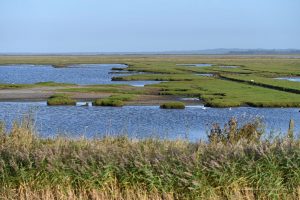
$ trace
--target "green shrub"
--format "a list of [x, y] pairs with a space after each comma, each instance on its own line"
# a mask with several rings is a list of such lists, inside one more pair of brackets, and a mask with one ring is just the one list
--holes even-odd
[[109, 98], [107, 99], [98, 99], [93, 102], [93, 105], [96, 106], [107, 106], [118, 107], [122, 107], [124, 104], [124, 102], [120, 100], [109, 99]]
[[47, 105], [51, 106], [62, 105], [76, 105], [76, 101], [68, 96], [64, 94], [55, 94], [51, 96], [50, 96], [47, 101]]
[[183, 109], [185, 108], [185, 104], [181, 102], [166, 102], [168, 103], [164, 103], [160, 105], [160, 108], [165, 109]]

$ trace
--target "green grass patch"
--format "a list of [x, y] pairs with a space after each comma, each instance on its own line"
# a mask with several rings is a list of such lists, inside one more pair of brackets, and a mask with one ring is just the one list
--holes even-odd
[[68, 96], [64, 94], [57, 94], [50, 96], [47, 101], [47, 105], [51, 106], [64, 105], [76, 105], [76, 101]]
[[65, 83], [59, 83], [51, 81], [47, 82], [39, 82], [34, 84], [37, 86], [51, 86], [49, 87], [54, 86], [74, 86], [77, 84]]
[[118, 107], [122, 107], [124, 104], [124, 102], [120, 100], [113, 99], [109, 99], [110, 98], [106, 99], [98, 99], [93, 102], [93, 106], [103, 106]]
[[133, 100], [136, 96], [137, 95], [129, 94], [120, 94], [116, 95], [112, 95], [108, 98], [113, 100], [128, 101]]
[[30, 88], [34, 86], [31, 84], [0, 84], [0, 89], [19, 89]]
[[298, 94], [300, 94], [300, 82], [294, 82], [292, 81], [275, 79], [272, 77], [266, 78], [268, 77], [263, 77], [255, 75], [240, 75], [242, 74], [236, 75], [229, 74], [227, 75], [221, 75], [221, 77], [226, 78], [231, 80], [236, 81], [244, 82], [250, 84], [278, 90], [290, 92]]
[[146, 94], [149, 92], [147, 88], [140, 88], [127, 85], [122, 85], [116, 84], [118, 85], [91, 85], [83, 87], [77, 88], [66, 88], [57, 90], [57, 91], [64, 92], [71, 92], [90, 93], [109, 93], [128, 94]]
[[199, 76], [197, 76], [193, 74], [166, 74], [139, 74], [141, 75], [136, 75], [117, 77], [113, 77], [112, 81], [134, 81], [143, 80], [162, 81], [191, 81], [199, 79]]
[[167, 102], [160, 105], [161, 110], [162, 109], [185, 109], [185, 104], [181, 102]]

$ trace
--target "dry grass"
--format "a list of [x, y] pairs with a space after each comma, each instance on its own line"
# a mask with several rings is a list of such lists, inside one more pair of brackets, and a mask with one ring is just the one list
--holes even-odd
[[[250, 199], [300, 199], [300, 142], [298, 138], [285, 137], [259, 141], [245, 138], [232, 142], [232, 138], [226, 141], [215, 142], [191, 142], [183, 140], [161, 140], [153, 139], [137, 140], [124, 137], [108, 137], [97, 139], [43, 138], [37, 137], [31, 123], [32, 119], [28, 118], [19, 123], [15, 123], [11, 131], [5, 131], [3, 122], [0, 126], [0, 199]], [[236, 129], [245, 131], [246, 124]]]

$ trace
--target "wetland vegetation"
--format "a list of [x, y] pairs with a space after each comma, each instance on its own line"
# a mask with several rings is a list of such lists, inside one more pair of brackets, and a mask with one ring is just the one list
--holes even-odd
[[93, 103], [94, 106], [107, 106], [118, 107], [122, 107], [124, 104], [124, 102], [120, 100], [110, 99], [96, 99]]
[[56, 94], [51, 96], [50, 96], [47, 101], [47, 105], [51, 106], [66, 105], [76, 105], [76, 101], [68, 96], [69, 95], [63, 94]]
[[[117, 94], [165, 95], [175, 100], [178, 97], [191, 97], [200, 98], [205, 105], [215, 107], [253, 106], [262, 107], [300, 107], [300, 101], [299, 95], [300, 87], [300, 83], [277, 79], [273, 78], [295, 76], [296, 77], [300, 75], [300, 58], [296, 56], [292, 58], [287, 56], [182, 56], [178, 56], [167, 55], [163, 56], [65, 56], [59, 57], [51, 56], [34, 56], [30, 57], [14, 56], [0, 56], [0, 64], [32, 64], [62, 66], [66, 68], [70, 65], [86, 63], [88, 64], [105, 63], [117, 63], [126, 64], [127, 68], [116, 68], [120, 71], [137, 72], [145, 72], [130, 75], [130, 74], [114, 76], [112, 81], [124, 81], [125, 85], [127, 81], [166, 81], [141, 88], [122, 85], [117, 85], [113, 86], [109, 85], [71, 85], [67, 84], [50, 82], [46, 83], [24, 84], [13, 84], [1, 83], [1, 89], [21, 89], [33, 87], [59, 87], [58, 92], [62, 91], [70, 94], [79, 93], [83, 95], [102, 93]], [[200, 76], [196, 74], [212, 74], [215, 76]], [[198, 68], [196, 63], [206, 63]]]
[[[234, 118], [224, 125], [213, 124], [206, 140], [195, 140], [145, 137], [141, 139], [125, 136], [110, 136], [90, 138], [84, 137], [68, 137], [48, 135], [48, 137], [40, 137], [36, 131], [31, 119], [27, 118], [20, 122], [14, 122], [9, 130], [3, 121], [0, 126], [0, 198], [9, 199], [65, 199], [69, 198], [76, 199], [297, 199], [300, 195], [300, 142], [294, 131], [294, 124], [291, 120], [289, 131], [279, 137], [268, 137], [260, 121], [256, 120], [240, 124]], [[275, 56], [221, 56], [215, 57], [193, 56], [88, 56], [34, 56], [30, 57], [10, 56], [1, 56], [0, 64], [35, 64], [56, 66], [58, 71], [74, 64], [121, 63], [128, 66], [118, 70], [123, 71], [144, 72], [118, 76], [112, 81], [165, 81], [160, 83], [139, 87], [123, 84], [94, 84], [58, 83], [50, 81], [22, 84], [14, 83], [0, 83], [1, 95], [22, 92], [47, 93], [47, 105], [76, 105], [76, 96], [93, 101], [93, 105], [106, 106], [122, 106], [128, 103], [135, 103], [142, 98], [169, 97], [168, 101], [161, 103], [161, 108], [184, 108], [185, 104], [181, 102], [183, 98], [201, 99], [196, 103], [214, 107], [252, 106], [259, 107], [300, 107], [300, 83], [274, 79], [280, 77], [299, 76], [300, 58], [291, 58]], [[121, 114], [115, 118], [127, 118], [135, 112], [126, 107], [118, 109], [110, 108], [50, 107], [44, 106], [50, 116], [54, 117], [53, 109], [60, 115], [61, 109], [70, 110], [60, 117], [66, 118], [66, 113], [73, 113], [86, 119], [88, 111], [93, 113], [92, 120], [99, 118], [102, 112], [107, 119], [107, 113]], [[168, 122], [178, 124], [184, 115], [175, 110], [159, 110], [161, 116], [175, 116]], [[195, 111], [188, 108], [182, 112], [207, 115], [212, 111], [200, 108]], [[147, 108], [151, 113], [145, 117], [145, 124], [149, 124], [148, 119], [157, 112]], [[223, 118], [230, 111], [222, 109], [223, 116], [216, 115]], [[212, 64], [197, 67], [195, 63]], [[135, 123], [144, 113], [143, 109], [137, 117]], [[201, 76], [197, 74], [211, 74], [214, 76]], [[80, 123], [70, 118], [73, 124]], [[127, 112], [125, 117], [119, 112]], [[285, 110], [279, 110], [280, 116]], [[223, 66], [240, 66], [238, 67], [221, 67]], [[270, 112], [270, 116], [274, 116], [274, 112]], [[198, 118], [194, 117], [199, 125]], [[151, 121], [152, 125], [158, 123]], [[293, 109], [293, 115], [297, 112]], [[289, 117], [290, 113], [283, 117]]]
[[185, 104], [181, 102], [167, 102], [162, 104], [161, 103], [160, 108], [165, 109], [183, 109], [185, 108]]
[[131, 139], [125, 136], [111, 137], [110, 136], [97, 139], [74, 139], [62, 137], [46, 138], [37, 137], [31, 118], [25, 118], [21, 123], [15, 122], [11, 130], [5, 130], [5, 123], [0, 123], [0, 198], [11, 199], [71, 199], [190, 199], [298, 199], [300, 195], [300, 141], [292, 133], [293, 127], [288, 131], [288, 135], [278, 138], [262, 138], [263, 131], [257, 121], [239, 125], [235, 119], [230, 120], [224, 129], [217, 125], [213, 126], [209, 136], [210, 140], [206, 142], [200, 141], [191, 142], [187, 140], [162, 140], [151, 138], [141, 140]]

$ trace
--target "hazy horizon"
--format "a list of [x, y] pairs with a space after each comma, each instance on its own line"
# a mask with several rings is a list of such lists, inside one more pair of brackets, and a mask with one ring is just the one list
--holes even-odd
[[254, 49], [300, 49], [300, 11], [300, 1], [294, 0], [247, 0], [243, 1], [235, 0], [224, 1], [220, 0], [203, 1], [195, 0], [182, 1], [178, 0], [167, 0], [161, 1], [157, 0], [147, 1], [130, 0], [125, 2], [120, 0], [105, 1], [87, 0], [67, 0], [63, 1], [55, 0], [30, 0], [24, 1], [20, 0], [0, 1], [0, 53], [66, 53], [79, 52], [83, 53], [104, 52], [153, 52], [176, 51], [190, 51], [225, 48]]

